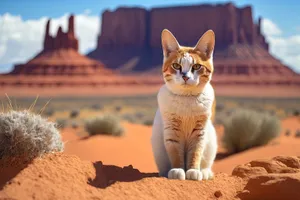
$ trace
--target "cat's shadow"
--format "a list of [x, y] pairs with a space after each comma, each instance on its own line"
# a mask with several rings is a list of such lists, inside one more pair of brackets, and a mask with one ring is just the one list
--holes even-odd
[[133, 168], [131, 165], [123, 168], [111, 165], [105, 165], [100, 161], [93, 163], [93, 164], [96, 171], [96, 175], [95, 178], [91, 179], [88, 180], [88, 184], [95, 187], [100, 188], [105, 188], [115, 183], [116, 182], [131, 182], [143, 179], [143, 178], [152, 177], [159, 177], [157, 173], [142, 173], [138, 170]]

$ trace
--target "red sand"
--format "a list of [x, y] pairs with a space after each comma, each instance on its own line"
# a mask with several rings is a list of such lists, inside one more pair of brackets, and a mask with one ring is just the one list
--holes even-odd
[[0, 195], [7, 198], [24, 200], [35, 199], [55, 199], [59, 200], [68, 199], [78, 200], [87, 199], [173, 199], [216, 199], [215, 195], [223, 195], [220, 199], [224, 199], [232, 200], [238, 191], [241, 191], [245, 183], [241, 178], [231, 176], [224, 174], [217, 174], [214, 180], [198, 182], [194, 181], [189, 181], [169, 180], [165, 178], [152, 177], [157, 174], [147, 174], [141, 173], [137, 170], [130, 167], [122, 168], [111, 166], [104, 166], [100, 163], [93, 164], [87, 161], [85, 162], [74, 156], [69, 156], [62, 154], [53, 154], [45, 157], [41, 159], [37, 159], [14, 178], [6, 184]]
[[[153, 158], [150, 140], [152, 128], [147, 126], [124, 123], [126, 131], [125, 135], [122, 137], [100, 136], [96, 136], [83, 140], [76, 136], [72, 129], [67, 129], [62, 133], [64, 141], [68, 141], [65, 145], [65, 153], [70, 154], [74, 154], [85, 160], [96, 161], [101, 160], [105, 164], [109, 164], [121, 166], [132, 164], [136, 168], [144, 172], [156, 172], [157, 170]], [[230, 173], [236, 165], [242, 164], [256, 159], [273, 157], [279, 155], [293, 156], [294, 155], [300, 155], [300, 138], [296, 138], [292, 135], [288, 137], [283, 134], [269, 145], [248, 150], [216, 161], [213, 167], [215, 172], [223, 172]], [[293, 117], [282, 121], [282, 127], [283, 133], [288, 127], [293, 133], [298, 129], [300, 129], [300, 122], [299, 118]], [[221, 126], [216, 127], [219, 136], [218, 139], [220, 144], [223, 129]], [[219, 152], [224, 154], [225, 150], [220, 145]]]
[[[158, 91], [162, 84], [160, 80], [156, 81], [157, 77], [156, 76], [154, 81], [159, 83], [148, 83], [140, 84], [137, 78], [126, 80], [126, 83], [122, 83], [121, 79], [126, 79], [123, 77], [106, 76], [108, 77], [98, 77], [98, 81], [94, 77], [83, 80], [76, 80], [76, 77], [72, 77], [66, 86], [18, 86], [17, 82], [15, 83], [17, 86], [0, 86], [1, 93], [0, 96], [4, 96], [6, 92], [9, 96], [16, 97], [36, 97], [37, 94], [42, 97], [60, 97], [65, 96], [65, 97], [99, 96], [127, 96], [157, 94]], [[298, 86], [250, 86], [228, 85], [223, 86], [219, 85], [215, 87], [216, 95], [220, 96], [249, 97], [261, 98], [262, 97], [290, 98], [295, 97], [295, 98], [300, 97], [299, 88]], [[58, 83], [63, 82], [58, 77], [54, 80], [50, 79], [41, 83], [46, 85], [51, 82], [54, 81]], [[103, 85], [91, 86], [80, 85], [82, 84], [91, 84], [99, 82], [100, 79], [103, 83]], [[42, 77], [35, 77], [31, 79], [37, 79], [37, 83]], [[120, 83], [112, 83], [120, 81]], [[150, 80], [152, 80], [148, 77], [146, 78]], [[90, 83], [84, 83], [88, 81]]]
[[[0, 169], [0, 187], [4, 186], [0, 193], [0, 199], [18, 199], [22, 200], [37, 199], [71, 199], [75, 200], [90, 199], [206, 199], [215, 199], [232, 200], [236, 198], [244, 200], [261, 198], [265, 200], [274, 199], [287, 199], [293, 200], [294, 195], [299, 196], [300, 179], [299, 175], [300, 165], [300, 159], [288, 157], [281, 157], [280, 163], [268, 159], [264, 161], [255, 161], [250, 163], [257, 163], [254, 168], [250, 168], [253, 164], [240, 165], [249, 161], [276, 155], [300, 155], [300, 140], [292, 136], [288, 137], [282, 136], [277, 139], [278, 144], [252, 149], [215, 162], [214, 168], [216, 173], [215, 179], [207, 181], [187, 181], [171, 180], [157, 177], [156, 170], [152, 155], [150, 142], [151, 132], [151, 127], [125, 123], [126, 132], [124, 137], [96, 136], [86, 139], [76, 136], [72, 129], [66, 129], [63, 133], [63, 138], [66, 143], [65, 153], [51, 154], [35, 160], [24, 169]], [[295, 130], [300, 124], [299, 118], [290, 118], [282, 122], [284, 129], [288, 127]], [[234, 168], [239, 169], [236, 177], [229, 175]], [[237, 177], [244, 170], [244, 178]], [[292, 159], [296, 160], [292, 162], [285, 162]], [[79, 158], [69, 154], [77, 154]], [[216, 129], [222, 131], [221, 126]], [[98, 162], [91, 163], [91, 161], [104, 161]], [[288, 192], [293, 188], [293, 193]], [[109, 166], [110, 163], [117, 166]], [[282, 195], [277, 191], [283, 191]], [[118, 166], [129, 166], [122, 168]], [[290, 166], [296, 168], [291, 170]], [[266, 171], [267, 167], [271, 168]]]
[[117, 137], [100, 135], [85, 139], [75, 136], [75, 133], [70, 129], [64, 131], [62, 135], [64, 141], [67, 141], [65, 145], [65, 153], [70, 154], [74, 154], [78, 156], [84, 160], [97, 161], [101, 160], [105, 164], [111, 164], [119, 166], [124, 166], [132, 164], [136, 168], [144, 172], [155, 172], [156, 168], [153, 157], [150, 143], [151, 131], [151, 127], [140, 125], [136, 125], [124, 123], [125, 131], [126, 129], [125, 135], [121, 137]]

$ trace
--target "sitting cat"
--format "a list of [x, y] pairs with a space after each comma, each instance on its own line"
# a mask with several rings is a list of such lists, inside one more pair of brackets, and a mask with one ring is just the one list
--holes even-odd
[[213, 178], [212, 166], [217, 152], [217, 141], [215, 129], [212, 123], [214, 117], [215, 105], [215, 99], [214, 90], [210, 82], [213, 71], [213, 53], [215, 42], [215, 36], [212, 30], [205, 32], [198, 42], [195, 47], [188, 47], [180, 46], [173, 34], [166, 29], [162, 31], [162, 43], [164, 59], [162, 69], [163, 76], [165, 83], [160, 89], [157, 97], [159, 107], [156, 113], [153, 125], [152, 136], [151, 140], [153, 152], [160, 176], [164, 176], [173, 179], [205, 180]]

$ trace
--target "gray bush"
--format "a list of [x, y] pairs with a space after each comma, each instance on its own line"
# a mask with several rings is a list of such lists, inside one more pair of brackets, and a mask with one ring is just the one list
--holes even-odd
[[48, 110], [47, 108], [45, 112], [44, 110], [44, 115], [47, 116], [49, 116], [50, 117], [51, 115], [52, 117], [55, 112], [55, 110], [50, 108]]
[[119, 136], [123, 135], [124, 131], [124, 128], [121, 126], [119, 118], [116, 117], [112, 115], [106, 115], [97, 117], [91, 119], [86, 122], [85, 127], [86, 131], [91, 135], [101, 134], [108, 135]]
[[144, 121], [143, 124], [147, 126], [152, 126], [153, 124], [153, 119], [148, 119]]
[[225, 133], [223, 139], [224, 147], [231, 153], [236, 153], [254, 147], [261, 146], [267, 144], [271, 140], [279, 135], [281, 127], [280, 126], [280, 122], [278, 118], [267, 113], [260, 113], [256, 111], [249, 110], [245, 110], [241, 109], [243, 110], [238, 110], [232, 114], [228, 121], [224, 125], [224, 131]]
[[285, 133], [286, 136], [290, 136], [291, 134], [291, 132], [288, 128]]
[[103, 106], [99, 104], [95, 104], [90, 107], [95, 110], [99, 110], [103, 109]]
[[11, 162], [16, 162], [21, 163], [28, 162], [34, 158], [42, 155], [46, 153], [63, 151], [64, 146], [59, 132], [56, 128], [54, 123], [50, 122], [43, 118], [39, 115], [34, 114], [27, 111], [11, 111], [7, 113], [0, 113], [0, 160], [14, 160]]
[[295, 133], [295, 137], [299, 138], [300, 136], [300, 129], [298, 129]]
[[62, 118], [58, 118], [57, 120], [56, 118], [56, 127], [59, 129], [63, 129], [67, 126], [68, 122], [66, 119]]
[[120, 112], [122, 109], [122, 107], [120, 106], [116, 106], [115, 109], [116, 112]]
[[77, 129], [79, 126], [78, 122], [74, 121], [71, 123], [73, 129]]
[[70, 117], [72, 118], [76, 118], [78, 115], [79, 117], [80, 111], [78, 110], [72, 110], [70, 113]]

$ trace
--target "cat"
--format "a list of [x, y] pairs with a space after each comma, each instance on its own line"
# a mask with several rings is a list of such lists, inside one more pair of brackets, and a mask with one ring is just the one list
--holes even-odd
[[155, 160], [160, 176], [168, 177], [169, 179], [190, 180], [205, 180], [212, 179], [214, 175], [212, 168], [213, 163], [215, 159], [218, 146], [216, 132], [213, 123], [216, 103], [214, 89], [210, 83], [213, 72], [213, 53], [215, 42], [215, 33], [211, 30], [206, 31], [199, 40], [195, 47], [180, 46], [173, 34], [169, 30], [164, 29], [161, 34], [163, 53], [163, 62], [162, 71], [165, 84], [160, 89], [157, 96], [158, 106], [153, 123], [151, 140], [152, 148]]

